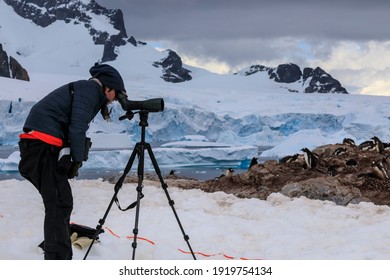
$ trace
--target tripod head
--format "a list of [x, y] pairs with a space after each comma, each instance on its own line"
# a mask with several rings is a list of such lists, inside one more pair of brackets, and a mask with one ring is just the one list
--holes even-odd
[[120, 121], [125, 120], [125, 119], [132, 120], [135, 114], [139, 114], [140, 116], [140, 121], [139, 126], [144, 127], [148, 126], [148, 119], [149, 111], [147, 110], [141, 110], [136, 112], [128, 111], [127, 110], [126, 114], [120, 117], [119, 118]]

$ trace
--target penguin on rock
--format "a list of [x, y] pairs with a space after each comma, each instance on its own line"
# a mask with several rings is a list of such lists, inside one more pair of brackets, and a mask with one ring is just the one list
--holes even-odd
[[311, 169], [315, 169], [317, 165], [317, 156], [313, 153], [307, 148], [304, 148], [300, 150], [303, 151], [305, 162], [307, 166], [307, 168]]
[[384, 150], [384, 145], [380, 139], [377, 137], [375, 136], [371, 138], [373, 141], [374, 146], [375, 150], [381, 154], [383, 154]]
[[356, 146], [355, 141], [353, 139], [349, 138], [344, 138], [343, 140], [343, 144], [345, 145], [352, 146], [352, 147]]
[[234, 169], [230, 168], [226, 170], [226, 174], [225, 175], [226, 177], [230, 177], [233, 176], [234, 172]]

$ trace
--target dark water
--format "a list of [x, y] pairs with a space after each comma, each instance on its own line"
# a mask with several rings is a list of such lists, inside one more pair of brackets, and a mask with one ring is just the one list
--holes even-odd
[[[173, 168], [175, 170], [175, 174], [182, 177], [190, 178], [199, 180], [203, 181], [213, 179], [225, 173], [227, 170], [219, 167], [203, 166], [196, 166], [192, 167], [177, 167]], [[97, 169], [99, 170], [91, 169], [84, 169], [80, 168], [78, 179], [95, 179], [108, 177], [119, 174], [123, 174], [123, 170], [109, 170]], [[10, 179], [25, 180], [18, 172], [8, 172], [0, 171], [0, 180], [6, 180]], [[172, 168], [168, 168], [160, 167], [160, 170], [163, 177], [167, 176], [171, 172]], [[157, 174], [152, 168], [151, 170], [145, 169], [144, 171], [144, 175], [151, 174]], [[246, 169], [234, 168], [235, 175], [246, 171]], [[127, 174], [132, 175], [137, 175], [137, 170], [133, 169]]]
[[[227, 168], [233, 168], [235, 174], [239, 174], [247, 171], [248, 166], [250, 161], [240, 166], [229, 165], [229, 163], [225, 164], [207, 165], [185, 166], [169, 167], [159, 166], [161, 173], [163, 177], [167, 176], [171, 170], [175, 169], [175, 174], [179, 176], [195, 179], [203, 181], [213, 179], [226, 173]], [[112, 175], [123, 174], [125, 166], [121, 169], [80, 169], [78, 179], [95, 179], [104, 178]], [[0, 171], [0, 180], [15, 179], [21, 180], [25, 179], [18, 172], [14, 171], [12, 172]], [[6, 158], [13, 152], [17, 150], [17, 148], [5, 147], [0, 146], [0, 158]], [[156, 174], [155, 169], [145, 169], [143, 174]], [[137, 174], [137, 169], [135, 164], [131, 170], [130, 169], [129, 175], [133, 174]], [[259, 162], [266, 160], [260, 158]]]
[[[175, 174], [179, 176], [184, 177], [201, 180], [209, 180], [218, 177], [226, 172], [227, 168], [232, 167], [236, 175], [247, 170], [247, 167], [237, 166], [231, 166], [227, 165], [221, 166], [216, 165], [208, 166], [201, 166], [193, 166], [173, 167], [169, 167], [159, 166], [162, 176], [164, 177], [169, 174], [171, 170], [175, 169]], [[93, 179], [104, 178], [112, 175], [123, 174], [125, 166], [121, 169], [80, 169], [78, 179]], [[0, 180], [15, 179], [22, 180], [24, 179], [18, 172], [14, 171], [10, 172], [6, 171], [0, 171]], [[4, 147], [0, 146], [0, 158], [8, 158], [10, 154], [17, 150], [17, 148], [8, 147]], [[155, 169], [145, 169], [143, 174], [156, 174]], [[135, 164], [128, 174], [137, 174], [137, 169]]]

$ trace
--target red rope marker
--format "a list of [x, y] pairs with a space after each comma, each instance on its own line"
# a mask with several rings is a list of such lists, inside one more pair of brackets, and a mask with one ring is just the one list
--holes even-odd
[[232, 256], [229, 256], [225, 254], [222, 254], [225, 258], [230, 259], [236, 259]]
[[[153, 245], [154, 245], [156, 244], [152, 241], [146, 238], [141, 237], [137, 236], [137, 239], [143, 240], [148, 242], [152, 244]], [[131, 239], [135, 238], [133, 237], [135, 236], [126, 236], [126, 238]]]
[[[258, 259], [244, 258], [242, 257], [238, 258], [221, 253], [215, 254], [208, 254], [200, 252], [194, 252], [194, 254], [196, 254], [201, 255], [205, 257], [209, 257], [218, 255], [222, 255], [224, 258], [228, 259], [232, 259], [249, 260], [264, 260], [262, 259]], [[179, 249], [178, 250], [182, 253], [187, 254], [191, 254], [191, 252], [186, 251]]]
[[105, 227], [112, 235], [118, 238], [120, 238], [120, 236], [114, 233], [110, 228], [106, 227]]
[[[200, 252], [194, 252], [194, 254], [203, 255], [201, 256], [208, 257], [215, 256], [215, 254], [208, 254]], [[181, 253], [188, 254], [192, 254], [191, 252], [183, 251], [185, 250], [178, 249]]]

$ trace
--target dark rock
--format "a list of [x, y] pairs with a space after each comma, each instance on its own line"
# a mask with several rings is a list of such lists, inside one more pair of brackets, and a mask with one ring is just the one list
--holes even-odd
[[182, 61], [179, 55], [175, 52], [171, 50], [168, 50], [168, 56], [160, 61], [156, 62], [153, 63], [153, 66], [158, 67], [162, 67], [163, 69], [163, 73], [162, 77], [165, 81], [175, 83], [177, 83], [191, 80], [193, 78], [190, 74], [191, 71], [186, 69], [182, 67]]
[[304, 196], [310, 199], [325, 200], [333, 201], [338, 205], [347, 205], [352, 202], [357, 203], [367, 200], [363, 198], [359, 189], [355, 187], [342, 184], [338, 179], [333, 177], [329, 178], [318, 177], [298, 182], [290, 183], [284, 186], [283, 187], [280, 192], [282, 194], [292, 198]]
[[276, 82], [283, 83], [292, 83], [297, 81], [301, 79], [302, 75], [301, 69], [295, 64], [290, 63], [292, 64], [282, 64], [277, 67], [276, 70], [269, 72], [270, 78], [275, 80]]
[[335, 79], [329, 74], [327, 73], [319, 67], [313, 69], [309, 68], [305, 68], [304, 71], [303, 80], [304, 84], [309, 78], [311, 78], [308, 86], [304, 90], [305, 93], [312, 93], [316, 92], [321, 93], [341, 93], [346, 94], [348, 93], [345, 88], [341, 86], [340, 82]]
[[[264, 65], [253, 65], [247, 70], [243, 73], [246, 76], [252, 75], [258, 72], [267, 72], [269, 78], [275, 81], [275, 82], [287, 84], [292, 83], [297, 83], [302, 85], [302, 93], [337, 93], [348, 94], [347, 90], [343, 87], [342, 87], [340, 82], [327, 73], [319, 67], [314, 69], [310, 68], [304, 68], [302, 72], [299, 66], [295, 64], [291, 63], [289, 64], [282, 64], [275, 68], [263, 66]], [[285, 88], [290, 92], [297, 92], [297, 90], [288, 88], [288, 84]]]
[[27, 70], [22, 67], [17, 60], [12, 57], [10, 57], [10, 66], [12, 77], [12, 78], [21, 80], [28, 81], [30, 80]]
[[128, 42], [135, 46], [137, 46], [137, 42], [135, 38], [132, 36], [128, 39]]
[[[267, 71], [267, 72], [272, 68], [261, 65], [253, 65], [251, 66], [250, 66], [249, 70], [245, 71], [244, 75], [247, 76], [252, 75], [258, 72], [262, 72]], [[235, 74], [237, 74], [236, 72]]]
[[0, 44], [0, 76], [5, 77], [11, 78], [10, 72], [9, 61], [7, 53], [3, 50], [2, 44]]
[[102, 57], [101, 62], [113, 61], [116, 59], [117, 55], [115, 52], [115, 45], [113, 42], [109, 41], [107, 41], [104, 46], [103, 56]]
[[0, 76], [4, 77], [11, 78], [28, 81], [30, 80], [27, 70], [23, 68], [20, 64], [16, 59], [12, 57], [8, 57], [7, 53], [3, 49], [2, 44], [0, 44]]

